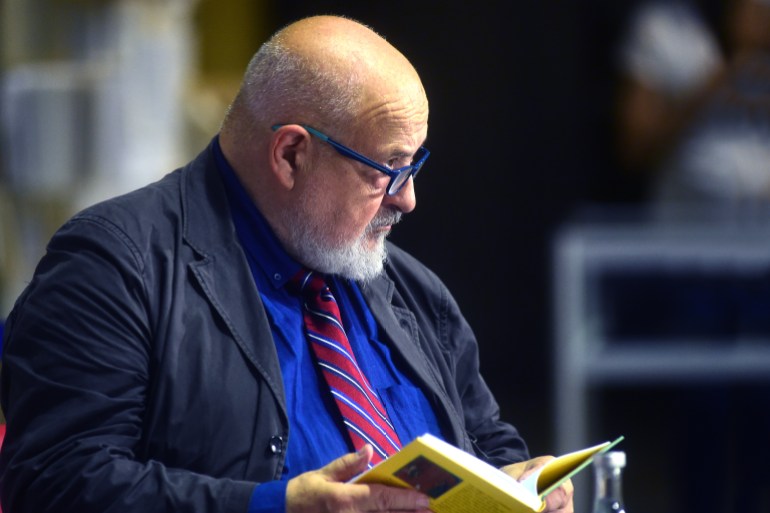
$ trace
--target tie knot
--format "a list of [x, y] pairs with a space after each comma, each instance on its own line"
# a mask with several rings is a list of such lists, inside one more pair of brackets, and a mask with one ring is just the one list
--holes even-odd
[[304, 297], [316, 297], [320, 294], [328, 290], [329, 288], [321, 274], [307, 269], [303, 268], [290, 279], [290, 287], [292, 291], [299, 294]]

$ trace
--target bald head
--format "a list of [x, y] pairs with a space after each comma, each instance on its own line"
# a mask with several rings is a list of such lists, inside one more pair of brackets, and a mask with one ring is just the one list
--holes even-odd
[[358, 75], [362, 84], [366, 81], [399, 82], [410, 80], [419, 83], [417, 73], [409, 62], [398, 50], [368, 27], [349, 19], [331, 16], [318, 16], [304, 19], [290, 25], [276, 35], [275, 39], [310, 62], [316, 62], [332, 69], [339, 73], [353, 76]]
[[427, 100], [417, 72], [405, 57], [387, 41], [369, 28], [353, 20], [335, 16], [315, 16], [294, 22], [278, 32], [263, 45], [249, 64], [240, 90], [221, 128], [225, 138], [238, 139], [244, 137], [253, 142], [272, 125], [278, 123], [304, 123], [331, 130], [339, 137], [342, 127], [352, 127], [364, 112], [373, 109], [383, 108], [396, 99], [427, 111]]

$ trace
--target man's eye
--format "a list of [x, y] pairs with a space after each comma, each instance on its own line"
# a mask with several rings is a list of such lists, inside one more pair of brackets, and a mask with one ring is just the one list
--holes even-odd
[[412, 163], [412, 159], [403, 156], [401, 157], [395, 157], [388, 161], [386, 165], [391, 169], [396, 169], [410, 165]]

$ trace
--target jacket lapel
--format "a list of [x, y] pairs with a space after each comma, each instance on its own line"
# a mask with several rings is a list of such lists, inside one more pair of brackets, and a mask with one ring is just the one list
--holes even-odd
[[362, 288], [362, 292], [382, 332], [382, 337], [402, 358], [401, 360], [406, 367], [410, 376], [415, 380], [415, 384], [423, 389], [428, 397], [433, 396], [439, 398], [440, 407], [445, 408], [450, 402], [435, 372], [430, 371], [436, 366], [430, 363], [427, 356], [420, 346], [419, 337], [419, 331], [414, 314], [404, 307], [394, 304], [395, 283], [384, 274]]
[[246, 258], [240, 245], [232, 223], [224, 187], [215, 164], [211, 146], [185, 169], [182, 181], [182, 196], [186, 241], [197, 251], [201, 258], [190, 264], [190, 271], [197, 281], [211, 306], [219, 315], [247, 360], [256, 370], [268, 385], [286, 415], [285, 397], [280, 367], [274, 343], [264, 343], [272, 338], [271, 329], [259, 294], [254, 283]]

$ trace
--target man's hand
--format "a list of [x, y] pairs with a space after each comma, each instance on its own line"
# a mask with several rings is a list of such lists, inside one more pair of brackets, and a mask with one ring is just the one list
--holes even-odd
[[[567, 480], [558, 488], [549, 494], [546, 498], [546, 506], [542, 513], [574, 513], [573, 498], [574, 489], [571, 480]], [[505, 466], [502, 470], [512, 477], [519, 481], [524, 479], [546, 463], [555, 458], [552, 456], [542, 456], [530, 460]]]
[[373, 484], [348, 484], [347, 481], [366, 469], [372, 455], [372, 447], [367, 445], [357, 453], [348, 454], [333, 461], [321, 469], [304, 473], [290, 480], [287, 485], [286, 498], [287, 513], [353, 513], [378, 511], [396, 513], [430, 513], [428, 509], [428, 496], [412, 490]]

